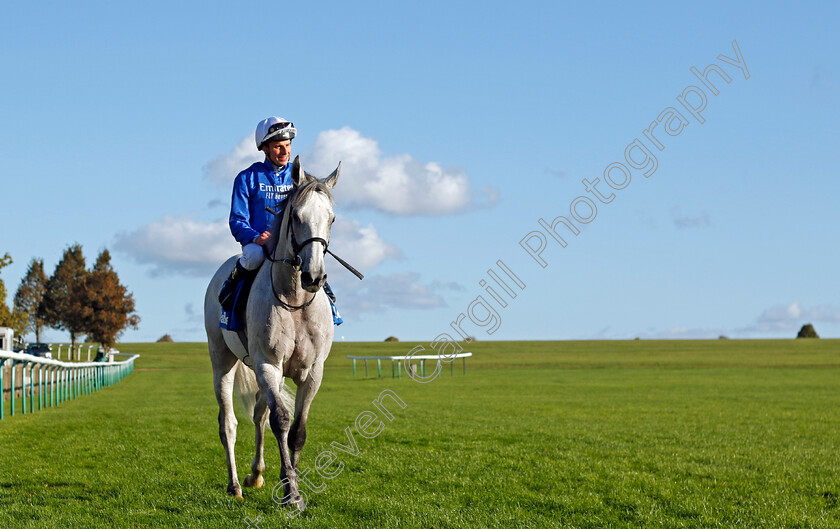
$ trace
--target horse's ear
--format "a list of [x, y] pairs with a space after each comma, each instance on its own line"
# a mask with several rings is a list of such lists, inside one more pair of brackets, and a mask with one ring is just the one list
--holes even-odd
[[337, 168], [323, 181], [331, 190], [337, 182], [340, 171], [341, 166], [341, 162], [339, 162]]
[[301, 186], [306, 180], [306, 175], [303, 169], [298, 154], [295, 158], [293, 162], [292, 173], [292, 177], [293, 183], [295, 187]]

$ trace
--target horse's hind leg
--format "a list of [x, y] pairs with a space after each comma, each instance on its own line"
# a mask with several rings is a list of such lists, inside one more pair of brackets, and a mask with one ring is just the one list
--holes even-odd
[[323, 373], [323, 365], [315, 365], [311, 370], [306, 380], [298, 385], [295, 401], [295, 410], [294, 421], [290, 428], [289, 439], [289, 446], [291, 453], [292, 464], [297, 470], [300, 455], [306, 440], [306, 423], [310, 406], [321, 384]]
[[255, 456], [251, 466], [252, 473], [247, 476], [242, 484], [246, 487], [261, 488], [266, 484], [262, 475], [265, 471], [264, 452], [264, 440], [265, 424], [268, 418], [268, 406], [260, 394], [256, 401], [253, 416], [256, 431]]
[[242, 498], [242, 490], [237, 476], [234, 450], [236, 438], [237, 420], [234, 413], [233, 400], [233, 391], [235, 368], [237, 360], [234, 354], [225, 348], [211, 354], [214, 377], [214, 387], [219, 409], [219, 435], [226, 454], [229, 478], [227, 492], [237, 498]]

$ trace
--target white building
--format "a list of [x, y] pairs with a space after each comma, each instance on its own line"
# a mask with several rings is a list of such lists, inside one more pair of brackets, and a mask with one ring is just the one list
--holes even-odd
[[0, 351], [12, 351], [14, 346], [13, 343], [14, 333], [12, 329], [5, 327], [0, 327]]

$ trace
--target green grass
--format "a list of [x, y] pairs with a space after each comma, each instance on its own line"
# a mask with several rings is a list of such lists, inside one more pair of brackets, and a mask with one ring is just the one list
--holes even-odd
[[[467, 376], [445, 374], [430, 384], [389, 378], [353, 379], [347, 354], [405, 354], [414, 343], [336, 344], [311, 415], [301, 466], [314, 467], [314, 458], [334, 441], [345, 443], [345, 430], [384, 388], [393, 389], [408, 405], [403, 411], [391, 405], [395, 417], [374, 440], [355, 435], [361, 452], [357, 458], [337, 451], [345, 469], [319, 494], [310, 494], [308, 509], [296, 519], [272, 501], [271, 488], [279, 479], [279, 455], [274, 440], [267, 444], [267, 488], [245, 490], [244, 502], [227, 496], [224, 454], [219, 440], [209, 361], [205, 344], [121, 344], [120, 351], [141, 354], [135, 373], [116, 386], [45, 411], [0, 421], [0, 528], [247, 527], [244, 519], [262, 517], [259, 528], [420, 527], [438, 528], [521, 527], [717, 527], [828, 528], [840, 526], [840, 340], [716, 341], [486, 342], [472, 344]], [[253, 451], [253, 426], [241, 417], [236, 451], [240, 480], [248, 473]]]

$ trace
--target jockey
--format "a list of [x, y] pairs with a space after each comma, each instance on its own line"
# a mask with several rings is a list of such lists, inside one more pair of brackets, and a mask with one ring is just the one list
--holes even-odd
[[[232, 235], [241, 244], [243, 252], [229, 278], [225, 281], [218, 298], [225, 310], [230, 309], [238, 283], [258, 270], [265, 258], [263, 247], [269, 239], [271, 222], [274, 215], [266, 210], [268, 206], [277, 214], [281, 214], [285, 207], [287, 198], [293, 187], [290, 159], [291, 151], [291, 141], [296, 135], [294, 124], [282, 118], [270, 117], [258, 123], [255, 133], [256, 148], [265, 154], [265, 160], [254, 164], [238, 174], [234, 182], [229, 223]], [[333, 305], [335, 297], [326, 283], [324, 289]]]

